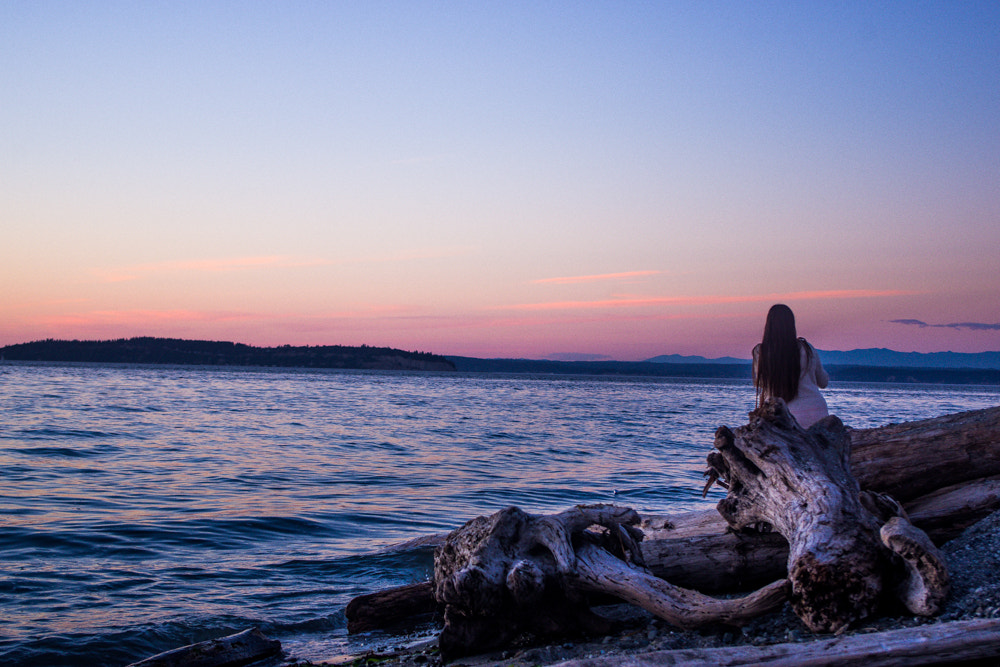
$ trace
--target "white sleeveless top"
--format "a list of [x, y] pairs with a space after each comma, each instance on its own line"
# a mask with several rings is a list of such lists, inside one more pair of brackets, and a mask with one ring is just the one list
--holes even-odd
[[[797, 395], [787, 405], [791, 413], [802, 427], [807, 429], [817, 421], [829, 414], [827, 403], [819, 390], [828, 386], [829, 376], [823, 367], [818, 354], [806, 340], [800, 338], [799, 343], [801, 371]], [[756, 377], [756, 366], [760, 348], [759, 344], [753, 349], [754, 375]], [[811, 353], [807, 354], [807, 348]]]

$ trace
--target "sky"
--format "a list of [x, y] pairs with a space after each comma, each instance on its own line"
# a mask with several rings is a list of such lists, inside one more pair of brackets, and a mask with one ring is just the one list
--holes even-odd
[[453, 355], [536, 358], [576, 353], [632, 361], [669, 353], [748, 358], [772, 303], [791, 305], [801, 334], [822, 350], [885, 347], [918, 352], [1000, 350], [1000, 2], [517, 2], [377, 2], [60, 2], [0, 0], [0, 346], [42, 339], [105, 339], [152, 336], [234, 341], [256, 345], [372, 345]]

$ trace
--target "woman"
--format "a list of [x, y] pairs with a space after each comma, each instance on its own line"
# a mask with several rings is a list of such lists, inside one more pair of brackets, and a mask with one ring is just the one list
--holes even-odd
[[819, 390], [827, 386], [829, 379], [814, 348], [803, 338], [797, 338], [793, 311], [785, 304], [775, 304], [768, 312], [762, 340], [753, 350], [753, 378], [757, 393], [757, 407], [768, 397], [779, 397], [784, 399], [791, 413], [803, 428], [807, 428], [820, 419], [829, 414], [826, 402]]

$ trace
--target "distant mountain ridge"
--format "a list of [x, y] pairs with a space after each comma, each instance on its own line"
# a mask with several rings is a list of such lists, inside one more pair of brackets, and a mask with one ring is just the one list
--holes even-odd
[[685, 364], [749, 364], [751, 359], [745, 359], [730, 357], [709, 358], [693, 355], [666, 354], [656, 356], [645, 361], [652, 363]]
[[819, 351], [824, 364], [831, 365], [885, 366], [911, 368], [963, 368], [1000, 369], [1000, 351], [972, 353], [940, 352], [928, 353], [900, 352], [884, 348], [871, 348], [846, 351]]
[[[913, 368], [931, 368], [940, 369], [951, 368], [1000, 369], [1000, 351], [973, 353], [939, 352], [932, 353], [900, 352], [884, 348], [870, 348], [845, 351], [818, 350], [824, 366], [851, 366]], [[711, 359], [697, 356], [671, 355], [658, 355], [646, 361], [654, 363], [739, 364], [749, 364], [751, 360], [726, 357]]]

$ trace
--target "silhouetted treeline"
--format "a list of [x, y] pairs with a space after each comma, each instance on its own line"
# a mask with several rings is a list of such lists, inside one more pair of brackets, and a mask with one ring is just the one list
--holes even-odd
[[690, 378], [723, 378], [750, 379], [750, 364], [695, 363], [666, 363], [642, 361], [633, 362], [615, 361], [564, 361], [517, 359], [487, 359], [453, 356], [447, 356], [460, 372], [525, 373], [550, 374], [613, 375]]
[[396, 349], [364, 346], [303, 346], [257, 347], [239, 343], [144, 337], [98, 341], [58, 340], [50, 339], [0, 348], [0, 355], [6, 360], [148, 364], [299, 367], [308, 368], [416, 370], [454, 370], [454, 364], [442, 356], [421, 352], [408, 352]]

